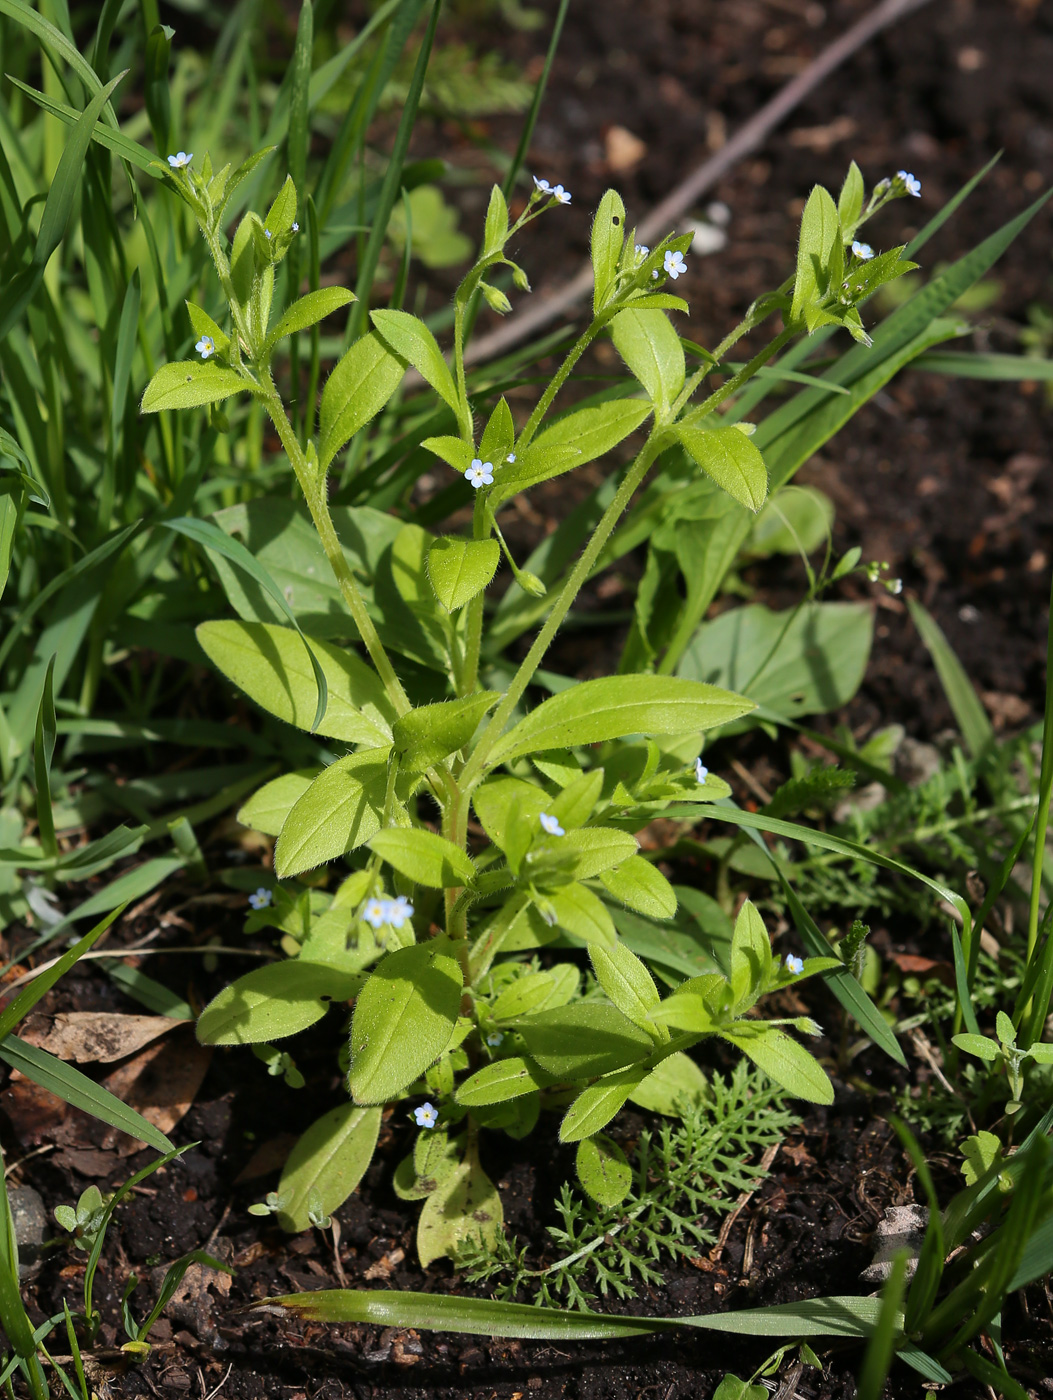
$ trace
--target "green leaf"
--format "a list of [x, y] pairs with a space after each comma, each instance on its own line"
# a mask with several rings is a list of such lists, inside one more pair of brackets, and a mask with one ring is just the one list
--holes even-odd
[[476, 455], [474, 448], [460, 438], [448, 435], [440, 435], [423, 439], [420, 445], [423, 449], [436, 455], [444, 462], [463, 475]]
[[462, 698], [418, 707], [399, 717], [393, 727], [394, 747], [401, 754], [403, 769], [413, 772], [424, 772], [445, 757], [462, 749], [470, 742], [482, 718], [500, 697], [498, 692], [482, 691]]
[[817, 1060], [801, 1045], [779, 1028], [746, 1031], [741, 1029], [721, 1031], [722, 1037], [740, 1049], [771, 1078], [795, 1097], [819, 1104], [831, 1104], [834, 1098], [833, 1086]]
[[376, 333], [370, 333], [357, 340], [337, 364], [325, 385], [320, 404], [319, 461], [320, 471], [324, 472], [345, 443], [384, 407], [397, 389], [405, 371], [405, 361], [393, 353]]
[[349, 1085], [354, 1100], [361, 1104], [382, 1104], [394, 1099], [444, 1052], [452, 1040], [460, 1006], [462, 983], [461, 971], [448, 937], [440, 937], [423, 944], [399, 949], [387, 955], [370, 976], [356, 1003], [352, 1022]]
[[708, 428], [679, 424], [676, 429], [677, 436], [694, 461], [718, 486], [739, 503], [756, 513], [764, 503], [767, 493], [767, 471], [761, 454], [751, 440], [735, 426]]
[[610, 1122], [633, 1092], [647, 1076], [645, 1070], [630, 1068], [604, 1077], [583, 1090], [572, 1103], [561, 1123], [559, 1136], [561, 1142], [579, 1142], [598, 1132]]
[[620, 196], [613, 188], [604, 194], [597, 209], [591, 232], [591, 256], [594, 274], [594, 314], [598, 314], [609, 299], [618, 269], [625, 237], [625, 208]]
[[282, 827], [275, 850], [275, 870], [283, 879], [323, 864], [365, 843], [380, 829], [385, 801], [388, 763], [386, 754], [379, 751], [365, 751], [344, 757], [323, 770], [293, 807]]
[[630, 1101], [648, 1110], [670, 1116], [681, 1116], [683, 1110], [696, 1107], [707, 1099], [709, 1092], [707, 1079], [699, 1066], [683, 1052], [677, 1052], [663, 1059], [629, 1094]]
[[491, 461], [496, 467], [501, 467], [514, 444], [515, 431], [513, 418], [506, 400], [503, 396], [495, 407], [485, 427], [479, 446], [479, 454], [482, 459]]
[[488, 1106], [512, 1100], [547, 1086], [552, 1082], [551, 1078], [522, 1057], [508, 1057], [484, 1066], [459, 1085], [455, 1096], [458, 1103], [466, 1107]]
[[123, 910], [122, 906], [115, 909], [60, 957], [48, 968], [42, 972], [17, 994], [0, 1015], [0, 1042], [9, 1035], [18, 1024], [50, 989], [94, 944], [109, 927]]
[[237, 812], [237, 819], [242, 825], [272, 836], [277, 836], [294, 805], [305, 793], [318, 773], [318, 768], [298, 770], [275, 778], [258, 790]]
[[713, 1395], [713, 1400], [767, 1400], [769, 1393], [763, 1384], [754, 1385], [735, 1376], [729, 1374], [724, 1376]]
[[615, 928], [609, 912], [599, 897], [581, 883], [572, 883], [556, 890], [547, 896], [547, 901], [558, 925], [569, 933], [591, 946], [595, 944], [613, 946], [616, 942]]
[[849, 235], [854, 231], [862, 212], [865, 190], [862, 174], [854, 159], [850, 164], [849, 169], [841, 189], [838, 202], [838, 215], [843, 237]]
[[225, 354], [229, 344], [229, 338], [212, 318], [200, 307], [188, 300], [185, 303], [193, 333], [199, 337], [207, 336], [212, 339], [218, 354]]
[[270, 348], [285, 337], [309, 328], [354, 300], [354, 295], [350, 290], [340, 287], [326, 287], [308, 293], [293, 303], [285, 312], [268, 336], [267, 344]]
[[412, 1153], [402, 1164], [409, 1169], [409, 1177], [400, 1181], [398, 1169], [394, 1184], [396, 1192], [402, 1199], [422, 1199], [431, 1193], [463, 1160], [464, 1136], [450, 1138], [445, 1130], [438, 1128], [419, 1132]]
[[[531, 831], [539, 830], [539, 815], [550, 810], [551, 800], [538, 785], [516, 778], [502, 776], [488, 780], [472, 793], [472, 802], [476, 816], [490, 840], [503, 851], [507, 851], [511, 832], [515, 827], [524, 826]], [[631, 853], [636, 853], [636, 844], [633, 839]]]
[[530, 1056], [547, 1072], [562, 1078], [582, 1079], [608, 1073], [644, 1059], [653, 1049], [653, 1040], [613, 1007], [602, 1003], [578, 1003], [542, 1012], [523, 1019], [518, 1028]]
[[677, 898], [673, 887], [655, 865], [641, 856], [633, 855], [613, 869], [601, 872], [600, 879], [611, 896], [642, 915], [655, 919], [670, 919], [677, 913]]
[[311, 731], [318, 704], [318, 689], [310, 659], [312, 652], [325, 677], [328, 695], [324, 717], [313, 733], [374, 748], [390, 746], [395, 712], [375, 671], [353, 651], [276, 625], [229, 620], [203, 623], [195, 630], [200, 645], [214, 665], [262, 709], [299, 728]]
[[444, 608], [452, 614], [487, 587], [496, 572], [500, 559], [500, 545], [496, 539], [469, 541], [456, 536], [445, 536], [438, 539], [429, 550], [427, 558], [428, 576], [436, 596]]
[[772, 955], [770, 941], [761, 916], [751, 901], [746, 899], [735, 922], [730, 951], [730, 962], [732, 993], [738, 1011], [744, 1010], [756, 1001], [760, 991], [770, 979], [772, 967]]
[[509, 214], [505, 197], [500, 187], [495, 184], [492, 189], [485, 222], [483, 256], [487, 256], [500, 252], [503, 248], [508, 235]]
[[627, 948], [619, 944], [608, 947], [591, 946], [589, 952], [594, 971], [601, 986], [614, 1005], [635, 1024], [643, 1029], [657, 1041], [668, 1038], [651, 1020], [651, 1014], [660, 1004], [660, 997], [652, 977], [643, 963]]
[[586, 880], [602, 874], [606, 870], [618, 865], [637, 852], [636, 838], [626, 832], [604, 827], [587, 827], [574, 831], [569, 831], [565, 837], [558, 838], [561, 849], [572, 852], [574, 857], [573, 873], [578, 880]]
[[222, 1045], [253, 1044], [281, 1039], [295, 1034], [320, 1020], [333, 1001], [347, 1001], [362, 983], [361, 977], [322, 965], [291, 960], [255, 968], [223, 989], [203, 1010], [197, 1022], [197, 1038], [203, 1044]]
[[491, 501], [495, 508], [503, 501], [520, 492], [605, 455], [643, 423], [652, 412], [651, 405], [634, 399], [622, 399], [575, 411], [564, 416], [540, 433], [519, 455], [516, 462], [502, 467], [491, 493]]
[[298, 1232], [312, 1227], [309, 1213], [330, 1215], [354, 1192], [371, 1161], [379, 1133], [381, 1118], [381, 1108], [361, 1108], [347, 1102], [317, 1119], [299, 1138], [283, 1169], [277, 1193], [282, 1202], [277, 1221], [285, 1231]]
[[490, 1008], [490, 1016], [496, 1022], [516, 1021], [523, 1015], [546, 1009], [556, 984], [552, 976], [548, 972], [525, 973], [515, 978], [496, 999]]
[[805, 313], [805, 309], [814, 305], [828, 290], [830, 279], [830, 269], [836, 253], [841, 247], [841, 228], [837, 209], [830, 194], [823, 187], [816, 185], [811, 192], [802, 215], [795, 282], [790, 317], [791, 322], [797, 323]]
[[621, 1149], [606, 1136], [581, 1140], [576, 1155], [576, 1170], [582, 1187], [589, 1196], [605, 1209], [613, 1209], [628, 1195], [632, 1181], [632, 1171]]
[[143, 394], [140, 411], [147, 413], [190, 408], [220, 401], [238, 392], [258, 392], [254, 383], [235, 370], [222, 367], [211, 360], [201, 362], [189, 361], [166, 364], [154, 375]]
[[296, 218], [297, 206], [296, 188], [291, 175], [287, 175], [264, 220], [264, 228], [271, 236], [272, 243], [291, 233], [292, 225]]
[[634, 734], [682, 734], [693, 730], [701, 732], [737, 718], [754, 708], [753, 702], [716, 687], [669, 676], [639, 676], [625, 675], [580, 682], [545, 701], [499, 739], [490, 756], [491, 767], [530, 753], [595, 743]]
[[444, 358], [433, 333], [419, 318], [407, 312], [392, 310], [375, 310], [369, 314], [378, 332], [397, 355], [409, 362], [457, 414], [460, 410], [460, 400], [452, 374]]
[[423, 1208], [417, 1230], [417, 1246], [420, 1263], [425, 1268], [437, 1258], [454, 1255], [458, 1247], [471, 1239], [492, 1250], [501, 1234], [503, 1225], [503, 1208], [496, 1188], [482, 1169], [475, 1153], [470, 1151], [468, 1158], [448, 1175], [428, 1197]]
[[972, 684], [942, 630], [928, 611], [914, 599], [908, 599], [908, 605], [913, 622], [933, 660], [943, 688], [971, 758], [979, 758], [994, 742], [994, 733], [991, 722]]
[[993, 1062], [1000, 1058], [1001, 1051], [997, 1042], [985, 1036], [968, 1033], [960, 1033], [952, 1036], [952, 1041], [959, 1049], [978, 1057], [987, 1062]]
[[616, 348], [630, 370], [639, 381], [658, 410], [666, 413], [679, 394], [685, 382], [685, 359], [682, 343], [664, 311], [648, 311], [624, 310], [611, 320], [611, 334]]
[[683, 676], [747, 692], [752, 701], [788, 718], [840, 709], [854, 696], [863, 678], [872, 642], [873, 614], [868, 604], [834, 602], [805, 604], [798, 612], [773, 612], [759, 604], [732, 609], [698, 629], [679, 663], [678, 673]]
[[30, 1045], [11, 1033], [0, 1042], [0, 1059], [31, 1081], [75, 1107], [162, 1152], [174, 1150], [168, 1138], [138, 1113], [123, 1103], [107, 1090], [72, 1066], [64, 1063], [40, 1048]]
[[370, 848], [391, 866], [417, 883], [438, 889], [473, 885], [475, 876], [475, 868], [469, 856], [452, 842], [432, 832], [418, 828], [404, 829], [391, 828], [378, 832], [369, 842]]

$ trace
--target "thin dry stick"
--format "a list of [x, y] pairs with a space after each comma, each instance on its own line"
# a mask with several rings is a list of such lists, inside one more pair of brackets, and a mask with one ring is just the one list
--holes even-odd
[[[762, 144], [767, 137], [812, 90], [885, 27], [926, 4], [930, 0], [884, 0], [832, 43], [739, 129], [721, 149], [701, 164], [648, 215], [635, 232], [642, 243], [664, 235], [681, 215], [739, 161]], [[590, 261], [570, 281], [489, 334], [472, 342], [466, 351], [465, 363], [483, 363], [526, 339], [564, 313], [591, 290], [594, 275]]]
[[731, 1213], [725, 1218], [716, 1245], [710, 1250], [709, 1260], [714, 1263], [719, 1261], [731, 1231], [740, 1215], [756, 1191], [762, 1184], [782, 1144], [777, 1143], [767, 1148], [759, 1164], [758, 1170], [763, 1174], [750, 1189], [741, 1193]]

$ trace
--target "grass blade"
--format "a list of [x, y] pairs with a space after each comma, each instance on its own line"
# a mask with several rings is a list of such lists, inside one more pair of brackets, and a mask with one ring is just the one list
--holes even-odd
[[41, 845], [46, 856], [52, 860], [59, 854], [55, 831], [51, 785], [51, 767], [56, 741], [56, 719], [53, 691], [53, 676], [56, 657], [52, 655], [47, 665], [37, 717], [34, 747], [34, 758], [38, 827]]
[[93, 946], [119, 915], [125, 906], [111, 911], [110, 915], [92, 929], [50, 967], [32, 980], [0, 1014], [0, 1041], [7, 1037], [32, 1008], [63, 975]]
[[935, 665], [944, 691], [971, 757], [980, 758], [994, 741], [994, 731], [986, 713], [965, 671], [936, 621], [919, 602], [908, 598], [908, 605], [912, 619]]
[[989, 353], [985, 354], [947, 351], [925, 353], [916, 359], [912, 368], [959, 377], [999, 381], [1053, 381], [1053, 360], [1019, 355]]
[[892, 1263], [892, 1270], [882, 1294], [879, 1317], [868, 1344], [859, 1378], [856, 1400], [881, 1400], [893, 1357], [896, 1338], [901, 1329], [901, 1309], [909, 1251], [904, 1249], [897, 1252]]
[[904, 1330], [911, 1335], [920, 1327], [928, 1315], [936, 1296], [942, 1276], [946, 1254], [945, 1237], [939, 1203], [927, 1162], [915, 1138], [897, 1117], [891, 1116], [890, 1121], [911, 1158], [926, 1195], [929, 1209], [929, 1218], [923, 1245], [916, 1272], [908, 1294]]

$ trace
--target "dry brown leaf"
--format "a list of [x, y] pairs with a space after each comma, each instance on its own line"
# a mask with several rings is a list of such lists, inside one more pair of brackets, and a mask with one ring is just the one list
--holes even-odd
[[605, 157], [607, 166], [610, 171], [618, 173], [630, 170], [638, 164], [647, 153], [647, 144], [623, 126], [615, 125], [608, 129], [605, 139]]
[[298, 1140], [295, 1134], [283, 1133], [260, 1144], [235, 1179], [235, 1184], [241, 1184], [280, 1170], [285, 1164], [293, 1147]]
[[[206, 1073], [212, 1056], [212, 1048], [199, 1045], [190, 1026], [185, 1026], [163, 1040], [154, 1043], [112, 1071], [103, 1082], [104, 1086], [167, 1135], [190, 1109]], [[110, 1128], [104, 1146], [116, 1145], [120, 1156], [126, 1156], [141, 1149], [138, 1140]]]
[[159, 1016], [97, 1012], [72, 1012], [31, 1018], [21, 1032], [22, 1039], [66, 1061], [111, 1063], [131, 1055], [184, 1022]]

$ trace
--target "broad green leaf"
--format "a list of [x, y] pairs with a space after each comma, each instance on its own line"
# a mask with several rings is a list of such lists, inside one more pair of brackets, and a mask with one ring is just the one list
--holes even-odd
[[664, 311], [647, 311], [625, 310], [615, 315], [610, 324], [614, 344], [625, 363], [644, 388], [655, 407], [666, 412], [682, 389], [685, 381], [685, 361], [682, 343]]
[[316, 1120], [297, 1141], [283, 1169], [277, 1193], [282, 1202], [277, 1221], [286, 1231], [297, 1232], [312, 1227], [308, 1212], [327, 1215], [338, 1208], [355, 1190], [371, 1161], [379, 1133], [381, 1114], [380, 1107], [362, 1108], [346, 1102]]
[[460, 407], [460, 401], [451, 371], [444, 358], [433, 333], [420, 319], [404, 311], [390, 310], [375, 310], [369, 314], [377, 331], [400, 358], [409, 362], [457, 414]]
[[496, 572], [500, 559], [500, 545], [496, 539], [482, 540], [466, 540], [456, 536], [439, 537], [429, 550], [427, 560], [428, 576], [436, 596], [444, 608], [452, 614], [487, 587]]
[[[506, 850], [513, 817], [533, 830], [539, 829], [540, 814], [550, 810], [551, 800], [537, 784], [510, 777], [497, 777], [487, 781], [472, 793], [472, 802], [476, 816], [490, 840], [502, 850]], [[631, 853], [635, 853], [636, 844], [634, 839]]]
[[616, 867], [600, 873], [601, 881], [611, 896], [644, 916], [655, 919], [670, 919], [677, 913], [677, 896], [671, 884], [655, 865], [641, 856], [633, 855]]
[[[713, 1008], [710, 997], [699, 991], [686, 989], [688, 983], [661, 1002], [652, 1014], [655, 1022], [695, 1035], [712, 1035], [727, 1018]], [[707, 974], [717, 989], [724, 979], [717, 974]]]
[[841, 244], [841, 230], [837, 208], [828, 192], [823, 187], [816, 185], [811, 192], [802, 215], [797, 264], [790, 320], [795, 323], [802, 318], [807, 308], [815, 304], [828, 290], [831, 265]]
[[767, 472], [762, 455], [750, 439], [735, 426], [708, 428], [681, 424], [676, 427], [677, 436], [697, 465], [723, 490], [741, 504], [755, 512], [763, 505], [767, 494]]
[[928, 611], [914, 599], [908, 599], [908, 605], [913, 622], [933, 660], [943, 688], [971, 757], [978, 758], [994, 743], [994, 732], [989, 718], [971, 682], [942, 630]]
[[474, 881], [475, 869], [470, 857], [451, 841], [430, 831], [417, 828], [398, 829], [390, 828], [375, 834], [368, 843], [373, 851], [394, 868], [418, 884], [438, 889], [471, 885]]
[[559, 838], [560, 848], [574, 854], [573, 872], [578, 880], [586, 880], [602, 874], [606, 870], [619, 865], [628, 858], [636, 854], [638, 847], [635, 837], [626, 832], [604, 827], [587, 827], [569, 831], [565, 837]]
[[604, 776], [603, 769], [599, 768], [583, 774], [567, 784], [551, 801], [547, 809], [566, 830], [579, 829], [589, 820], [603, 788]]
[[512, 415], [506, 399], [502, 397], [493, 410], [480, 439], [479, 454], [482, 459], [490, 461], [496, 468], [500, 468], [514, 445], [515, 429]]
[[217, 353], [225, 354], [229, 345], [229, 338], [212, 318], [200, 307], [188, 300], [185, 303], [193, 332], [199, 337], [208, 337], [212, 339]]
[[610, 913], [599, 897], [585, 885], [575, 882], [560, 888], [547, 896], [547, 901], [555, 917], [557, 924], [567, 932], [589, 945], [613, 946], [616, 942], [616, 932]]
[[448, 435], [440, 435], [423, 439], [420, 445], [426, 451], [432, 452], [448, 465], [463, 475], [467, 470], [476, 455], [474, 447], [460, 438]]
[[305, 1320], [428, 1330], [561, 1341], [615, 1339], [689, 1327], [731, 1334], [761, 1337], [794, 1337], [837, 1336], [857, 1339], [868, 1336], [880, 1314], [881, 1298], [852, 1295], [819, 1297], [799, 1302], [704, 1315], [644, 1319], [632, 1316], [608, 1315], [431, 1293], [384, 1290], [317, 1290], [261, 1300], [257, 1306], [281, 1306]]
[[485, 222], [484, 235], [483, 255], [487, 256], [501, 251], [507, 238], [509, 217], [506, 199], [500, 187], [495, 184], [492, 189]]
[[500, 1022], [517, 1020], [520, 1016], [544, 1009], [549, 1003], [549, 999], [555, 987], [555, 982], [548, 972], [535, 972], [516, 977], [499, 995], [490, 1008], [490, 1015], [493, 1020]]
[[515, 463], [505, 465], [496, 477], [490, 500], [495, 507], [517, 493], [605, 455], [645, 421], [652, 412], [650, 404], [634, 399], [622, 399], [568, 413], [539, 434], [519, 455]]
[[643, 1069], [631, 1068], [603, 1077], [583, 1090], [573, 1102], [561, 1122], [559, 1134], [561, 1142], [579, 1142], [601, 1131], [619, 1111], [625, 1102], [647, 1076]]
[[454, 1255], [459, 1245], [471, 1239], [492, 1248], [501, 1234], [503, 1226], [503, 1209], [497, 1190], [480, 1165], [476, 1153], [471, 1151], [467, 1160], [449, 1174], [428, 1197], [423, 1207], [417, 1230], [417, 1246], [420, 1265], [425, 1268], [437, 1258]]
[[256, 392], [253, 383], [235, 370], [222, 367], [210, 360], [202, 362], [190, 361], [165, 364], [153, 377], [144, 392], [140, 411], [147, 413], [191, 408], [220, 401], [238, 392]]
[[810, 555], [824, 543], [830, 534], [834, 518], [834, 506], [830, 498], [816, 488], [790, 485], [781, 488], [769, 497], [751, 527], [745, 550], [749, 555], [760, 556], [782, 554], [796, 557], [802, 551]]
[[709, 1091], [705, 1075], [695, 1062], [682, 1052], [676, 1052], [662, 1060], [629, 1094], [630, 1101], [643, 1108], [669, 1116], [680, 1116], [683, 1109], [696, 1107], [707, 1099]]
[[388, 764], [387, 755], [381, 751], [366, 751], [344, 757], [323, 770], [293, 807], [282, 827], [275, 850], [275, 870], [284, 879], [323, 864], [365, 843], [380, 829], [385, 799]]
[[375, 671], [353, 651], [315, 638], [303, 638], [290, 628], [233, 620], [202, 623], [195, 631], [200, 645], [214, 665], [257, 704], [286, 722], [310, 731], [317, 709], [318, 689], [306, 644], [310, 646], [328, 684], [325, 716], [314, 733], [373, 748], [390, 746], [395, 712]]
[[713, 1394], [713, 1400], [767, 1400], [769, 1393], [763, 1384], [755, 1385], [727, 1373]]
[[694, 730], [701, 732], [738, 718], [755, 707], [752, 701], [713, 686], [670, 676], [638, 676], [626, 675], [583, 681], [546, 700], [498, 740], [489, 758], [492, 766], [531, 753], [600, 742], [629, 735], [681, 734]]
[[700, 627], [680, 661], [679, 675], [744, 691], [754, 702], [789, 718], [839, 709], [853, 697], [863, 679], [872, 641], [873, 617], [870, 605], [834, 602], [806, 604], [796, 613], [776, 613], [759, 604], [732, 609]]
[[297, 300], [288, 308], [268, 335], [268, 345], [273, 346], [281, 339], [309, 328], [354, 300], [354, 295], [350, 290], [340, 287], [328, 287], [309, 292]]
[[294, 805], [305, 793], [318, 773], [319, 769], [302, 769], [275, 778], [258, 790], [237, 812], [237, 819], [242, 825], [272, 836], [277, 836]]
[[373, 972], [357, 1000], [351, 1029], [351, 1065], [348, 1082], [356, 1104], [383, 1104], [395, 1098], [446, 1050], [454, 1035], [461, 1000], [462, 976], [449, 938], [443, 937], [388, 953]]
[[297, 193], [291, 175], [287, 175], [285, 181], [271, 205], [264, 221], [264, 228], [271, 236], [272, 242], [290, 233], [296, 217], [297, 207]]
[[760, 1068], [794, 1097], [821, 1104], [831, 1104], [834, 1098], [833, 1086], [817, 1060], [800, 1044], [778, 1027], [764, 1030], [726, 1030], [721, 1033], [724, 1039], [737, 1046]]
[[529, 1056], [545, 1071], [558, 1077], [575, 1079], [590, 1078], [628, 1066], [646, 1058], [653, 1048], [653, 1041], [615, 1008], [602, 1003], [581, 1002], [525, 1017], [518, 1026]]
[[508, 1057], [484, 1066], [459, 1085], [456, 1094], [457, 1102], [466, 1107], [486, 1106], [508, 1101], [535, 1091], [551, 1083], [551, 1077], [540, 1071], [528, 1061], [520, 1057]]
[[470, 742], [482, 718], [500, 697], [498, 692], [482, 691], [459, 699], [417, 707], [397, 719], [393, 727], [394, 748], [402, 755], [402, 765], [407, 771], [424, 772], [445, 757], [462, 749]]
[[959, 1033], [952, 1037], [953, 1043], [959, 1048], [988, 1062], [993, 1062], [1000, 1058], [1000, 1049], [996, 1041], [985, 1036], [968, 1033]]
[[658, 1040], [668, 1039], [665, 1033], [654, 1025], [650, 1015], [660, 1004], [660, 997], [653, 980], [645, 965], [626, 947], [616, 943], [608, 947], [590, 947], [589, 953], [595, 974], [603, 990], [618, 1009], [634, 1023]]
[[[581, 1186], [590, 1197], [605, 1209], [613, 1209], [628, 1195], [632, 1181], [632, 1171], [621, 1149], [606, 1136], [595, 1138], [588, 1137], [580, 1141], [576, 1156], [576, 1169]], [[577, 1137], [564, 1140], [578, 1141]]]
[[404, 1161], [410, 1172], [410, 1181], [405, 1179], [400, 1183], [398, 1170], [394, 1184], [396, 1192], [402, 1199], [424, 1199], [464, 1160], [464, 1135], [451, 1139], [445, 1130], [438, 1128], [418, 1132], [412, 1154]]
[[865, 190], [862, 174], [854, 159], [850, 165], [838, 199], [838, 215], [843, 237], [853, 232], [862, 212]]
[[607, 301], [618, 269], [625, 237], [625, 208], [620, 196], [613, 188], [603, 195], [594, 218], [591, 234], [591, 254], [594, 276], [594, 314], [598, 314]]
[[342, 446], [385, 406], [395, 392], [405, 372], [404, 360], [393, 353], [375, 333], [369, 333], [357, 340], [337, 364], [325, 385], [320, 405], [319, 468], [324, 472]]
[[737, 1006], [741, 1009], [753, 1004], [761, 987], [769, 980], [772, 967], [772, 955], [769, 937], [760, 914], [751, 901], [745, 900], [735, 922], [730, 953], [732, 991]]
[[730, 945], [731, 923], [718, 905], [713, 901], [713, 918], [700, 921], [682, 902], [674, 923], [660, 923], [614, 906], [612, 913], [621, 941], [636, 954], [651, 963], [688, 977], [715, 971], [719, 965], [717, 954], [725, 947]]
[[197, 1022], [197, 1037], [202, 1044], [229, 1045], [269, 1042], [295, 1034], [320, 1020], [333, 1001], [345, 1001], [354, 994], [363, 979], [319, 964], [291, 960], [259, 967], [237, 979], [218, 994], [203, 1010]]

